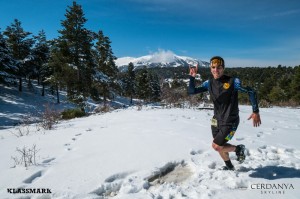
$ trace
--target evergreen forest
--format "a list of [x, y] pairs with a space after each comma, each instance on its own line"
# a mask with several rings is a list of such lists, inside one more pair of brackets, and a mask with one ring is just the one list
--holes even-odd
[[[57, 31], [59, 35], [56, 39], [47, 40], [46, 33], [42, 29], [36, 36], [24, 29], [20, 20], [16, 19], [8, 26], [0, 31], [0, 84], [17, 87], [20, 93], [23, 89], [23, 82], [27, 80], [27, 85], [31, 85], [32, 80], [36, 80], [42, 86], [41, 95], [45, 96], [45, 88], [50, 88], [56, 97], [58, 103], [60, 104], [59, 93], [62, 89], [67, 92], [68, 99], [84, 109], [86, 100], [90, 98], [96, 101], [105, 103], [119, 95], [130, 98], [132, 103], [134, 99], [139, 99], [146, 103], [155, 102], [164, 102], [172, 104], [181, 103], [187, 100], [194, 103], [206, 100], [204, 94], [192, 97], [187, 95], [188, 68], [184, 67], [170, 68], [158, 68], [134, 70], [134, 64], [129, 62], [127, 72], [120, 72], [115, 62], [116, 58], [113, 52], [110, 38], [101, 30], [95, 32], [86, 28], [86, 19], [81, 5], [74, 3], [66, 8], [65, 19], [61, 21], [61, 29]], [[226, 68], [225, 73], [232, 76], [240, 78], [244, 86], [250, 86], [256, 90], [261, 106], [279, 105], [286, 106], [300, 106], [300, 66], [283, 66], [279, 65], [276, 67]], [[210, 68], [199, 68], [201, 79], [198, 84], [210, 77]], [[245, 104], [249, 103], [248, 97], [242, 93], [239, 97], [241, 103]], [[166, 79], [173, 80], [167, 83]]]

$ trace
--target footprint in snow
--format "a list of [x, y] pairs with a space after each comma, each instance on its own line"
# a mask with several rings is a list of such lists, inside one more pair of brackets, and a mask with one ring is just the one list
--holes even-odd
[[267, 145], [263, 145], [258, 148], [260, 149], [266, 149], [267, 147]]
[[190, 155], [194, 155], [201, 154], [204, 152], [201, 150], [191, 150]]
[[123, 173], [118, 173], [111, 176], [106, 179], [105, 178], [105, 182], [111, 183], [117, 180], [120, 180], [125, 178], [126, 177], [131, 173], [127, 172], [121, 172]]
[[121, 188], [123, 183], [123, 180], [131, 173], [127, 172], [121, 172], [123, 173], [118, 173], [111, 176], [106, 179], [104, 185], [103, 183], [100, 187], [90, 193], [92, 193], [102, 197], [113, 197], [117, 195]]
[[208, 168], [212, 169], [216, 169], [217, 163], [215, 162], [213, 162], [209, 164], [208, 167]]
[[40, 178], [42, 176], [43, 172], [44, 171], [39, 171], [33, 174], [29, 177], [23, 181], [23, 183], [30, 184], [38, 178]]
[[264, 133], [260, 131], [260, 132], [257, 133], [257, 137], [263, 137], [263, 135]]
[[42, 162], [43, 164], [47, 164], [53, 161], [54, 160], [56, 159], [54, 158], [49, 158], [51, 159], [47, 159]]
[[[67, 148], [64, 149], [67, 151], [71, 151], [72, 150], [71, 145], [70, 143], [67, 143], [63, 145]], [[76, 140], [75, 138], [71, 139], [74, 141]], [[74, 139], [75, 139], [75, 140], [73, 140]]]
[[195, 150], [191, 150], [190, 153], [191, 156], [192, 154], [191, 161], [196, 165], [203, 165], [202, 162], [203, 164], [203, 159], [208, 157], [209, 155], [210, 157], [210, 153], [209, 151]]
[[258, 146], [257, 150], [252, 150], [251, 152], [252, 156], [251, 156], [254, 161], [262, 166], [267, 166], [271, 165], [275, 166], [280, 165], [287, 167], [299, 167], [300, 165], [300, 156], [298, 156], [299, 153], [300, 152], [292, 148], [277, 147], [268, 145], [264, 145], [259, 147]]

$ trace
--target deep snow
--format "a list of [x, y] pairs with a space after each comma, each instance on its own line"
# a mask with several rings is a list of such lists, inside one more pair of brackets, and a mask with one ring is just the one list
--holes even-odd
[[[31, 133], [27, 136], [17, 137], [12, 134], [19, 129], [13, 128], [0, 130], [0, 198], [123, 198], [127, 199], [138, 198], [190, 198], [194, 199], [203, 198], [236, 198], [240, 199], [265, 198], [298, 198], [300, 194], [300, 149], [299, 145], [300, 115], [300, 109], [282, 108], [260, 108], [262, 124], [259, 128], [252, 127], [252, 122], [247, 120], [251, 112], [251, 106], [240, 106], [240, 114], [241, 120], [238, 130], [231, 143], [236, 144], [244, 143], [247, 148], [247, 160], [242, 164], [232, 161], [238, 171], [219, 171], [224, 164], [219, 156], [211, 147], [212, 138], [210, 128], [210, 122], [213, 112], [209, 110], [185, 109], [164, 109], [150, 106], [144, 107], [139, 111], [137, 107], [133, 107], [102, 114], [61, 122], [52, 130], [44, 130], [35, 124], [27, 127]], [[37, 165], [33, 165], [26, 168], [20, 165], [14, 166], [14, 162], [11, 157], [17, 157], [16, 148], [31, 147], [35, 144], [38, 150], [37, 156]], [[51, 190], [51, 194], [9, 194], [7, 188], [45, 188]], [[278, 184], [284, 188], [275, 189]], [[231, 158], [235, 160], [235, 155], [231, 153]]]

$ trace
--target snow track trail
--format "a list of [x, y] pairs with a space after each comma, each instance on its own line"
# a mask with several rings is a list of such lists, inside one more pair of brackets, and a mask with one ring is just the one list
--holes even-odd
[[[135, 107], [124, 110], [119, 110], [104, 114], [61, 122], [53, 130], [45, 131], [38, 131], [35, 125], [28, 127], [30, 132], [28, 136], [17, 137], [10, 133], [19, 129], [0, 130], [0, 144], [1, 148], [0, 153], [0, 198], [61, 199], [77, 198], [84, 199], [100, 198], [127, 199], [156, 199], [173, 198], [177, 199], [234, 198], [250, 199], [255, 198], [288, 198], [296, 199], [300, 194], [300, 154], [299, 137], [300, 127], [299, 122], [300, 110], [284, 108], [261, 109], [262, 126], [255, 129], [247, 119], [251, 111], [251, 107], [241, 105], [240, 109], [241, 121], [236, 134], [230, 142], [235, 145], [242, 144], [246, 146], [246, 160], [240, 165], [236, 160], [235, 154], [231, 152], [230, 157], [236, 169], [235, 171], [224, 171], [219, 169], [225, 164], [219, 156], [211, 147], [212, 138], [210, 128], [211, 110], [178, 109], [162, 109], [145, 107], [139, 112]], [[26, 168], [21, 165], [15, 165], [11, 157], [20, 157], [15, 148], [32, 147], [35, 144], [37, 149], [36, 164]], [[37, 188], [51, 189], [51, 193], [37, 194], [11, 194], [7, 189], [17, 189], [24, 190]], [[279, 185], [285, 189], [264, 189], [264, 187]]]

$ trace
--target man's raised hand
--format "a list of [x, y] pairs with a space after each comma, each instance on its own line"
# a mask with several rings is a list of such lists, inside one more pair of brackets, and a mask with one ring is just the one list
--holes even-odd
[[194, 68], [194, 66], [190, 67], [192, 66], [189, 66], [189, 75], [192, 75], [190, 76], [195, 77], [197, 73], [198, 69], [198, 62]]

